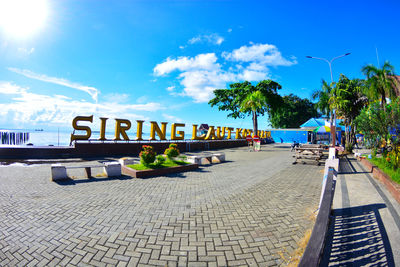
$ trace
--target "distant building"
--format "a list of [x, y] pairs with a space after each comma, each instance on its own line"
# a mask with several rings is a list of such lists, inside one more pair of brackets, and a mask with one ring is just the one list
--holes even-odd
[[[300, 128], [294, 129], [268, 129], [271, 133], [274, 142], [281, 143], [291, 143], [295, 142], [304, 143], [318, 143], [329, 144], [330, 137], [330, 133], [323, 133], [315, 132], [313, 131], [322, 126], [326, 126], [330, 127], [330, 122], [329, 118], [311, 118], [306, 122], [301, 125]], [[343, 119], [336, 119], [336, 130], [337, 140], [341, 141], [342, 129], [341, 124]]]

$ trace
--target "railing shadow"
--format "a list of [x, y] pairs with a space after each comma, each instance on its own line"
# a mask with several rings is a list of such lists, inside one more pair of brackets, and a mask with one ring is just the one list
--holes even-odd
[[366, 265], [381, 266], [394, 266], [393, 254], [387, 234], [378, 209], [386, 208], [386, 204], [371, 204], [369, 205], [333, 210], [333, 213], [330, 224], [326, 244], [320, 264], [320, 266], [362, 266]]
[[346, 156], [346, 160], [341, 160], [339, 164], [339, 174], [362, 174], [371, 173], [369, 172], [358, 172], [355, 168], [352, 163], [352, 161], [356, 161], [356, 159], [351, 159]]

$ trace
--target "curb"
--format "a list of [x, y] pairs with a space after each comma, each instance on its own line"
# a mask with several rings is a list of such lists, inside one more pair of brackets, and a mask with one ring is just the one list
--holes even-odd
[[391, 180], [391, 178], [377, 167], [366, 159], [357, 157], [357, 158], [367, 169], [367, 171], [371, 172], [374, 178], [375, 178], [385, 185], [386, 189], [388, 190], [398, 203], [400, 203], [400, 185]]

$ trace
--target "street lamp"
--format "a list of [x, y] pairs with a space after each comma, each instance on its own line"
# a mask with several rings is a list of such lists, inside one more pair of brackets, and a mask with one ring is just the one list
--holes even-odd
[[[347, 53], [333, 58], [329, 61], [328, 59], [324, 58], [315, 57], [311, 56], [306, 56], [306, 58], [323, 60], [324, 61], [328, 63], [330, 70], [331, 79], [331, 83], [333, 83], [332, 63], [335, 60], [349, 55], [352, 53]], [[336, 117], [335, 110], [333, 110], [333, 125], [331, 124], [332, 143], [332, 146], [335, 147], [336, 141]]]

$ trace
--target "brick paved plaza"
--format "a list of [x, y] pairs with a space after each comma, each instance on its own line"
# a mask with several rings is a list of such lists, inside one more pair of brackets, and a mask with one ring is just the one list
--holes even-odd
[[[309, 218], [318, 205], [323, 166], [292, 164], [293, 159], [288, 147], [276, 145], [265, 145], [260, 152], [248, 152], [247, 148], [221, 150], [226, 153], [226, 163], [201, 167], [198, 171], [147, 179], [124, 177], [113, 179], [98, 178], [90, 179], [80, 178], [67, 183], [55, 183], [50, 181], [50, 164], [0, 167], [0, 266], [106, 266], [233, 266], [240, 265], [269, 266], [280, 265], [284, 263], [280, 254], [287, 258], [289, 254], [298, 247], [297, 243], [314, 223]], [[74, 163], [69, 162], [64, 165], [88, 164], [82, 162]], [[84, 176], [77, 170], [74, 176]]]

